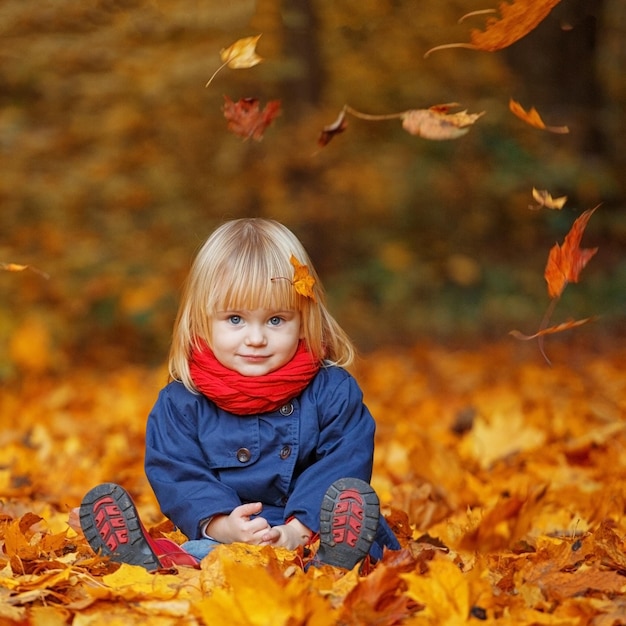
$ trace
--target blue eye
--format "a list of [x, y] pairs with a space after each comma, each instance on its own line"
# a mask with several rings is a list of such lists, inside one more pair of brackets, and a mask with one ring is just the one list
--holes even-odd
[[273, 326], [279, 326], [283, 319], [278, 316], [274, 316], [269, 319], [269, 324]]
[[241, 317], [238, 315], [231, 315], [229, 318], [230, 323], [234, 325], [237, 325], [241, 323]]

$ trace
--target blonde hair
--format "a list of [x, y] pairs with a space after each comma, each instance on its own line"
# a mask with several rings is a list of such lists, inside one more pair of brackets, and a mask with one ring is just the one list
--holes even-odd
[[[253, 310], [257, 308], [298, 311], [301, 315], [302, 333], [308, 349], [316, 360], [346, 367], [354, 361], [355, 349], [350, 339], [326, 308], [324, 292], [319, 279], [303, 246], [290, 230], [276, 221], [259, 218], [245, 218], [226, 222], [214, 231], [200, 249], [193, 263], [186, 281], [174, 327], [169, 359], [169, 372], [172, 379], [182, 381], [189, 390], [197, 391], [190, 376], [188, 361], [192, 351], [203, 341], [212, 346], [211, 321], [218, 310]], [[314, 299], [298, 294], [293, 284], [294, 268], [290, 261], [292, 255], [302, 264], [307, 265], [309, 274], [315, 278]]]

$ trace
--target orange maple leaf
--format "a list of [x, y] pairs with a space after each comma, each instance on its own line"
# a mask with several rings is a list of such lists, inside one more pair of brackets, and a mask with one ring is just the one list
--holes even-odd
[[550, 251], [544, 274], [548, 287], [548, 291], [551, 301], [542, 321], [538, 332], [532, 335], [526, 335], [514, 329], [509, 334], [520, 340], [538, 339], [540, 351], [549, 365], [550, 361], [543, 350], [543, 340], [546, 335], [560, 332], [583, 325], [593, 318], [587, 318], [575, 321], [571, 320], [551, 327], [547, 327], [557, 302], [568, 283], [579, 281], [581, 271], [596, 253], [599, 248], [581, 249], [580, 244], [584, 231], [591, 216], [599, 206], [587, 210], [577, 218], [566, 236], [562, 245], [555, 244]]
[[[477, 29], [472, 30], [470, 34], [471, 43], [456, 43], [437, 46], [427, 51], [424, 56], [428, 57], [434, 51], [451, 48], [465, 48], [492, 52], [508, 47], [529, 33], [541, 22], [561, 0], [516, 0], [512, 3], [502, 2], [499, 6], [500, 18], [491, 17], [487, 19], [485, 31], [481, 31]], [[474, 13], [485, 13], [483, 11]]]
[[510, 111], [520, 119], [533, 127], [550, 132], [560, 134], [565, 134], [569, 133], [569, 128], [566, 126], [549, 126], [545, 124], [536, 109], [532, 107], [527, 111], [517, 102], [510, 98], [509, 105]]
[[576, 219], [570, 231], [566, 236], [562, 245], [555, 244], [550, 251], [544, 275], [548, 285], [548, 292], [551, 298], [559, 297], [569, 282], [578, 283], [580, 273], [587, 263], [596, 253], [598, 248], [583, 249], [579, 247], [584, 231], [591, 216], [598, 207], [587, 210]]
[[341, 610], [341, 618], [340, 623], [361, 624], [378, 624], [382, 626], [392, 626], [401, 622], [423, 608], [422, 604], [413, 599], [405, 593], [407, 586], [402, 576], [412, 571], [415, 566], [415, 559], [409, 550], [404, 550], [396, 553], [386, 553], [385, 557], [369, 575], [362, 578], [356, 586], [345, 597]]
[[281, 103], [279, 100], [273, 100], [268, 102], [262, 111], [259, 106], [259, 100], [255, 98], [243, 98], [236, 102], [232, 101], [228, 96], [224, 96], [225, 102], [223, 109], [224, 113], [224, 117], [228, 120], [228, 129], [235, 134], [246, 139], [251, 138], [257, 141], [261, 140], [266, 129], [280, 113]]
[[314, 277], [309, 272], [308, 266], [300, 263], [292, 254], [290, 261], [294, 268], [294, 277], [292, 282], [297, 293], [316, 301], [315, 294], [313, 288], [316, 282]]

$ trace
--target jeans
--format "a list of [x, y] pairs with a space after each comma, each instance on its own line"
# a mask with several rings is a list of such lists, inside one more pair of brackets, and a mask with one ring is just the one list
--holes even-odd
[[204, 538], [206, 539], [190, 540], [182, 544], [182, 548], [187, 552], [199, 560], [201, 560], [210, 552], [221, 543], [212, 539]]

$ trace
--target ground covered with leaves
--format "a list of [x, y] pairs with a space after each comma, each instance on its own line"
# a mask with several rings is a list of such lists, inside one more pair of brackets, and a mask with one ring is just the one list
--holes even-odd
[[124, 366], [108, 374], [82, 370], [62, 379], [24, 377], [0, 396], [3, 425], [0, 442], [0, 624], [159, 624], [310, 625], [347, 624], [456, 624], [460, 623], [610, 625], [626, 623], [626, 520], [626, 381], [621, 364], [625, 355], [618, 340], [588, 347], [580, 345], [552, 342], [547, 347], [554, 365], [549, 368], [534, 345], [511, 340], [474, 350], [428, 345], [392, 352], [381, 351], [363, 358], [356, 372], [378, 424], [374, 480], [385, 514], [404, 545], [402, 552], [390, 553], [367, 574], [357, 569], [347, 573], [329, 567], [302, 569], [312, 554], [238, 545], [220, 547], [202, 562], [200, 569], [184, 568], [148, 573], [139, 567], [114, 564], [93, 555], [83, 539], [68, 527], [69, 514], [93, 484], [110, 480], [123, 484], [132, 494], [151, 534], [184, 540], [160, 514], [142, 470], [145, 417], [165, 379], [165, 371]]

